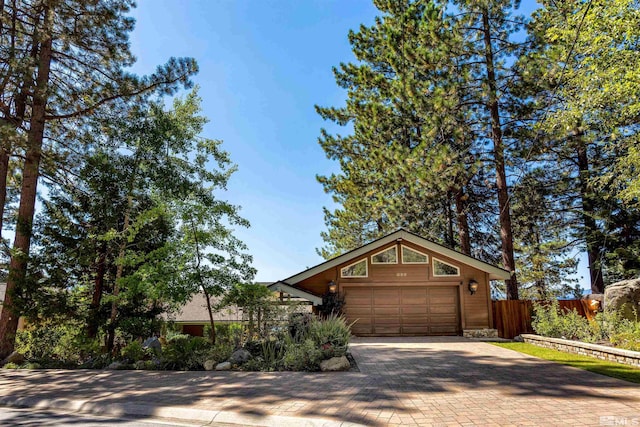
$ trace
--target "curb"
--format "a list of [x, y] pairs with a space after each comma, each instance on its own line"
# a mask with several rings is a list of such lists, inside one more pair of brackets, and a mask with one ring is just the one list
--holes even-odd
[[0, 400], [0, 406], [23, 408], [30, 408], [42, 410], [56, 410], [83, 413], [89, 413], [95, 415], [121, 417], [127, 416], [136, 418], [147, 417], [163, 419], [169, 419], [201, 423], [205, 425], [212, 423], [221, 423], [234, 424], [246, 426], [282, 427], [359, 427], [364, 425], [348, 422], [337, 421], [319, 418], [304, 418], [288, 416], [268, 415], [263, 416], [239, 413], [230, 411], [220, 411], [188, 408], [175, 406], [154, 407], [154, 406], [131, 403], [111, 403], [107, 405], [87, 400], [49, 399], [42, 399], [34, 397], [12, 397], [2, 396]]

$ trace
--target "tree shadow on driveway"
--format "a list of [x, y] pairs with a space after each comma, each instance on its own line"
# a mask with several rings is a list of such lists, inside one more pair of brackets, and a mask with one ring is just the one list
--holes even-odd
[[576, 405], [588, 406], [596, 402], [615, 402], [640, 409], [640, 393], [632, 384], [483, 344], [482, 351], [469, 350], [467, 341], [406, 346], [401, 342], [364, 342], [355, 342], [352, 350], [362, 372], [309, 373], [293, 372], [196, 372], [57, 370], [19, 371], [0, 370], [0, 394], [43, 399], [81, 399], [106, 405], [139, 404], [159, 408], [176, 406], [219, 411], [232, 411], [258, 417], [273, 415], [322, 418], [372, 425], [386, 425], [389, 414], [404, 416], [428, 415], [430, 411], [442, 415], [455, 410], [449, 407], [460, 401], [471, 401], [488, 411], [499, 400], [541, 398], [556, 399], [560, 410], [579, 409]]

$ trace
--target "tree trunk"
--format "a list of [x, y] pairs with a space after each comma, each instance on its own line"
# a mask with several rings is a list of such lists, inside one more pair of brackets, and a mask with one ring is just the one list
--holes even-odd
[[604, 292], [604, 284], [600, 260], [600, 254], [601, 248], [598, 239], [598, 230], [595, 218], [595, 210], [593, 200], [590, 194], [589, 183], [590, 174], [589, 169], [589, 162], [587, 148], [583, 140], [583, 136], [582, 132], [578, 131], [576, 137], [577, 144], [576, 150], [579, 172], [579, 186], [582, 205], [582, 217], [585, 231], [584, 234], [586, 244], [590, 277], [591, 292], [597, 294]]
[[0, 150], [0, 237], [3, 229], [4, 213], [6, 201], [7, 189], [7, 179], [9, 172], [9, 164], [11, 149], [11, 144], [7, 141], [3, 141], [2, 146]]
[[[26, 275], [37, 192], [37, 187], [43, 140], [46, 121], [47, 92], [52, 54], [52, 41], [50, 32], [46, 32], [46, 37], [41, 44], [38, 59], [38, 69], [36, 81], [36, 89], [33, 96], [32, 114], [27, 141], [19, 206], [14, 243], [6, 289], [7, 294], [0, 317], [0, 358], [5, 357], [13, 351], [15, 342], [15, 335], [18, 323], [19, 313], [14, 309], [12, 294], [15, 290], [23, 285]], [[45, 25], [50, 27], [52, 18], [50, 9], [45, 9]]]
[[[21, 75], [24, 81], [17, 83], [22, 85], [13, 102], [15, 107], [13, 115], [11, 111], [11, 106], [8, 106], [2, 119], [2, 125], [15, 131], [23, 124], [27, 105], [27, 92], [34, 90], [33, 85], [34, 81], [32, 75], [25, 73], [21, 70], [19, 73], [13, 69], [11, 62], [16, 60], [16, 41], [17, 31], [16, 27], [18, 18], [16, 2], [14, 0], [12, 6], [12, 15], [10, 21], [11, 25], [8, 32], [10, 40], [9, 54], [7, 60], [9, 64], [5, 71], [14, 77], [17, 74]], [[13, 146], [7, 135], [1, 143], [0, 154], [0, 237], [4, 227], [3, 228], [7, 191], [7, 184], [9, 172], [9, 164]], [[29, 54], [34, 63], [38, 60], [38, 44], [34, 32], [34, 37]], [[0, 38], [6, 31], [3, 25], [4, 19], [0, 19]], [[4, 0], [0, 1], [0, 13], [4, 14], [5, 5]], [[5, 80], [5, 84], [0, 88], [0, 92], [5, 92], [9, 80]], [[36, 17], [34, 24], [34, 28], [38, 26], [39, 21]]]
[[458, 226], [458, 233], [460, 244], [460, 248], [461, 252], [467, 255], [471, 255], [471, 248], [467, 208], [467, 203], [463, 189], [459, 189], [455, 195], [456, 210]]
[[208, 292], [203, 288], [203, 292], [205, 297], [207, 308], [210, 323], [211, 329], [210, 337], [211, 339], [211, 343], [215, 345], [216, 339], [215, 323], [214, 321], [213, 312], [210, 300], [210, 296]]
[[131, 211], [133, 203], [132, 191], [132, 187], [130, 184], [129, 193], [127, 200], [127, 206], [124, 215], [122, 234], [118, 252], [118, 261], [116, 269], [116, 275], [112, 295], [113, 299], [111, 309], [108, 331], [107, 348], [109, 352], [113, 351], [115, 339], [115, 331], [118, 309], [118, 305], [117, 301], [119, 294], [119, 283], [123, 277], [124, 265], [124, 258], [125, 258], [128, 239], [127, 233], [129, 229]]
[[496, 179], [499, 210], [499, 218], [502, 247], [502, 255], [504, 268], [510, 271], [511, 278], [506, 281], [506, 293], [507, 299], [518, 300], [518, 287], [515, 269], [515, 262], [509, 198], [504, 155], [504, 149], [500, 118], [500, 112], [497, 95], [497, 87], [490, 24], [487, 10], [482, 10], [482, 16], [485, 50], [485, 55], [489, 102], [488, 106], [491, 118], [492, 139], [494, 144], [494, 159], [496, 171]]
[[455, 249], [454, 226], [454, 216], [452, 210], [452, 204], [451, 191], [447, 191], [447, 195], [444, 204], [445, 215], [447, 220], [447, 232], [446, 237], [447, 245], [453, 249]]
[[201, 267], [202, 257], [200, 251], [196, 225], [194, 220], [192, 216], [190, 218], [191, 226], [194, 237], [194, 241], [196, 252], [196, 267], [200, 286], [205, 296], [209, 318], [211, 326], [211, 338], [212, 344], [215, 344], [216, 338], [216, 334], [212, 308], [210, 300], [210, 295], [206, 289], [203, 278], [202, 279]]
[[99, 316], [100, 306], [102, 298], [104, 286], [104, 277], [106, 273], [106, 262], [107, 252], [106, 245], [102, 244], [98, 249], [99, 252], [96, 261], [96, 270], [94, 282], [94, 287], [92, 299], [90, 306], [89, 320], [87, 330], [87, 334], [89, 338], [94, 338], [97, 336], [99, 321]]

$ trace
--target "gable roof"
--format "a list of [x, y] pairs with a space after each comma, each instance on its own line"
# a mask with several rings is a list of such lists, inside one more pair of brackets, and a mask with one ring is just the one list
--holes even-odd
[[404, 240], [425, 248], [487, 273], [489, 273], [489, 280], [508, 280], [511, 274], [506, 270], [438, 244], [402, 228], [394, 232], [353, 250], [317, 265], [304, 271], [268, 286], [271, 288], [278, 284], [285, 284], [290, 286], [315, 275], [323, 271], [337, 266], [359, 257], [377, 248], [399, 240]]

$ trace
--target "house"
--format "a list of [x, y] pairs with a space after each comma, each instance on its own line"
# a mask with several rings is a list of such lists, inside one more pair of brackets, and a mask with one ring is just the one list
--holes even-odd
[[[204, 330], [205, 326], [210, 325], [210, 321], [205, 298], [204, 293], [198, 293], [193, 296], [191, 300], [175, 312], [162, 314], [163, 319], [174, 323], [182, 333], [188, 334], [194, 336], [204, 336]], [[239, 323], [246, 320], [243, 316], [243, 311], [241, 307], [232, 306], [217, 310], [213, 310], [214, 323], [218, 324], [233, 323]], [[277, 292], [274, 296], [288, 303], [303, 305], [310, 303], [302, 298], [289, 295], [283, 292]], [[213, 307], [220, 302], [221, 297], [212, 297], [211, 303]], [[257, 284], [265, 286], [272, 282], [258, 282]]]
[[343, 312], [349, 322], [353, 322], [352, 331], [355, 335], [371, 336], [452, 335], [481, 335], [485, 329], [488, 335], [493, 333], [493, 320], [490, 290], [490, 280], [509, 280], [510, 272], [477, 259], [450, 249], [403, 229], [399, 230], [349, 252], [270, 285], [271, 290], [284, 292], [309, 300], [316, 306], [321, 305], [325, 294], [335, 293], [344, 299]]
[[[205, 297], [203, 293], [197, 293], [187, 303], [174, 313], [163, 314], [163, 319], [167, 321], [173, 322], [182, 333], [194, 336], [204, 336], [204, 327], [210, 324], [209, 314], [207, 309]], [[213, 310], [214, 323], [233, 323], [242, 321], [242, 312], [240, 308], [236, 307], [230, 307], [220, 310]], [[211, 304], [215, 306], [219, 302], [220, 298], [212, 298]]]

